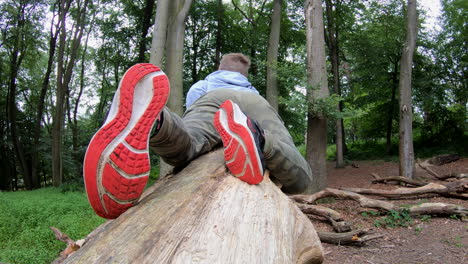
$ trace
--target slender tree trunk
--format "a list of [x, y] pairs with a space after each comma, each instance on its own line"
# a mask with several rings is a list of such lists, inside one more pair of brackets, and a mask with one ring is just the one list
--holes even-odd
[[196, 83], [198, 81], [198, 77], [197, 64], [199, 54], [198, 51], [199, 47], [199, 43], [196, 40], [196, 30], [193, 30], [192, 32], [192, 36], [191, 36], [194, 41], [193, 40], [192, 50], [193, 54], [192, 58], [191, 69], [192, 83]]
[[55, 25], [54, 23], [55, 19], [55, 9], [53, 19], [51, 23], [50, 31], [49, 50], [49, 55], [48, 59], [47, 68], [43, 79], [37, 108], [37, 112], [34, 126], [33, 141], [32, 164], [31, 172], [32, 174], [33, 185], [36, 187], [40, 187], [39, 162], [39, 150], [38, 152], [39, 141], [41, 136], [42, 120], [44, 113], [45, 102], [47, 93], [49, 86], [51, 73], [52, 73], [56, 48], [58, 34], [60, 25], [58, 21]]
[[154, 29], [152, 39], [152, 44], [150, 58], [149, 62], [160, 67], [164, 66], [163, 65], [163, 61], [165, 53], [167, 29], [168, 25], [169, 11], [169, 5], [172, 0], [158, 0], [155, 21]]
[[20, 139], [17, 124], [17, 107], [16, 103], [17, 85], [17, 81], [18, 73], [26, 52], [26, 43], [24, 43], [24, 38], [23, 33], [26, 21], [25, 12], [26, 4], [22, 4], [17, 8], [19, 8], [16, 20], [17, 22], [15, 26], [14, 43], [13, 48], [10, 53], [10, 67], [8, 89], [8, 118], [10, 126], [11, 139], [13, 143], [14, 152], [19, 164], [19, 169], [23, 176], [24, 182], [26, 189], [32, 189], [33, 187], [31, 175], [30, 164], [26, 155], [23, 144]]
[[399, 169], [400, 175], [410, 178], [414, 178], [415, 173], [412, 126], [412, 111], [411, 88], [412, 68], [413, 56], [416, 45], [417, 29], [417, 21], [416, 0], [408, 0], [408, 8], [407, 17], [408, 15], [406, 42], [402, 52], [399, 88], [400, 92], [400, 105], [399, 140], [399, 162], [400, 160]]
[[271, 19], [271, 25], [270, 30], [268, 50], [267, 57], [267, 85], [266, 96], [267, 100], [274, 109], [278, 112], [278, 98], [279, 94], [278, 85], [278, 52], [280, 36], [280, 27], [282, 6], [282, 0], [274, 0], [274, 6], [273, 13]]
[[392, 93], [389, 107], [388, 112], [387, 128], [386, 139], [386, 153], [390, 155], [391, 153], [391, 148], [392, 128], [394, 111], [394, 107], [396, 100], [396, 91], [398, 88], [398, 61], [394, 63], [394, 69], [392, 79]]
[[148, 31], [151, 26], [151, 19], [155, 5], [155, 0], [145, 0], [145, 4], [142, 23], [140, 39], [139, 44], [139, 49], [138, 62], [145, 62], [146, 44], [146, 37], [148, 33]]
[[[332, 5], [333, 5], [331, 0], [326, 0], [326, 15], [328, 24], [327, 31], [329, 52], [331, 60], [331, 66], [333, 77], [333, 85], [335, 94], [341, 96], [339, 69], [339, 55], [338, 36], [338, 32], [336, 18], [337, 13], [333, 14]], [[335, 122], [336, 132], [335, 140], [336, 146], [336, 168], [343, 168], [344, 164], [343, 135], [342, 119], [338, 117]], [[341, 112], [341, 101], [337, 106], [338, 111]]]
[[222, 0], [218, 0], [217, 21], [216, 38], [215, 57], [214, 68], [217, 70], [219, 67], [220, 62], [221, 58], [222, 35], [222, 30], [223, 20], [224, 10]]
[[[70, 53], [68, 56], [68, 64], [66, 61], [65, 51], [66, 47], [66, 19], [72, 0], [68, 0], [61, 3], [60, 20], [61, 25], [60, 30], [60, 34], [57, 70], [57, 80], [56, 103], [52, 133], [52, 169], [53, 185], [57, 186], [61, 185], [63, 179], [62, 170], [62, 139], [66, 98], [65, 97], [68, 91], [76, 59], [77, 54], [83, 33], [84, 29], [84, 21], [88, 4], [88, 0], [84, 0], [83, 6], [78, 10], [79, 14], [73, 31], [73, 38], [71, 42]], [[79, 2], [77, 6], [81, 6]]]
[[[162, 67], [164, 56], [166, 59], [166, 67], [164, 67], [171, 84], [171, 94], [167, 106], [174, 112], [180, 115], [184, 114], [183, 113], [183, 50], [185, 31], [185, 20], [188, 14], [192, 0], [176, 0], [172, 1], [166, 0], [158, 0], [157, 12], [155, 22], [150, 59], [150, 63], [157, 65]], [[160, 159], [160, 177], [164, 177], [172, 171], [172, 167]], [[167, 34], [168, 29], [171, 34]]]
[[88, 45], [89, 35], [91, 31], [88, 31], [84, 45], [84, 48], [81, 55], [80, 81], [78, 94], [77, 94], [73, 110], [73, 114], [71, 122], [72, 134], [72, 146], [74, 158], [79, 164], [81, 159], [77, 154], [79, 149], [78, 135], [79, 137], [80, 128], [78, 125], [78, 110], [80, 101], [84, 90], [85, 84], [85, 71], [86, 57]]
[[66, 38], [66, 15], [72, 0], [68, 0], [68, 2], [64, 1], [60, 2], [59, 19], [60, 27], [57, 69], [57, 81], [55, 113], [54, 114], [53, 119], [51, 151], [52, 157], [52, 178], [54, 186], [59, 186], [62, 182], [62, 141], [62, 129], [63, 123], [65, 91], [63, 85], [64, 66]]
[[171, 110], [179, 115], [183, 115], [183, 59], [185, 28], [185, 22], [192, 0], [173, 0], [170, 7], [172, 16], [170, 20], [168, 29], [171, 33], [169, 36], [167, 41], [166, 56], [167, 61], [166, 66], [166, 72], [171, 83], [171, 93], [168, 102], [168, 106]]
[[306, 0], [305, 5], [306, 28], [307, 46], [307, 66], [308, 84], [307, 95], [309, 107], [308, 114], [307, 139], [306, 156], [312, 170], [315, 181], [313, 182], [310, 190], [313, 192], [323, 189], [327, 186], [326, 151], [327, 137], [327, 120], [325, 116], [321, 116], [320, 113], [313, 113], [311, 106], [317, 103], [317, 100], [329, 97], [326, 67], [325, 52], [324, 31], [321, 0]]

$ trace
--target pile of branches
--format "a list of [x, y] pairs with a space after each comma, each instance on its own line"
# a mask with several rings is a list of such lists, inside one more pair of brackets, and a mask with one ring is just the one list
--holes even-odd
[[[353, 200], [359, 203], [360, 207], [373, 209], [383, 213], [400, 212], [404, 211], [411, 216], [433, 215], [443, 217], [452, 216], [456, 216], [464, 220], [468, 213], [468, 208], [454, 204], [444, 203], [422, 203], [410, 206], [400, 206], [388, 201], [391, 199], [410, 199], [422, 196], [429, 197], [439, 196], [466, 200], [468, 197], [468, 174], [464, 173], [452, 173], [445, 175], [439, 175], [434, 171], [425, 163], [417, 162], [419, 166], [430, 174], [434, 179], [430, 181], [419, 179], [410, 179], [402, 176], [388, 177], [381, 177], [376, 173], [371, 173], [374, 178], [371, 183], [381, 183], [385, 184], [396, 183], [406, 186], [391, 190], [356, 188], [346, 188], [338, 189], [328, 188], [312, 195], [291, 195], [290, 197], [306, 215], [320, 218], [329, 221], [335, 232], [318, 232], [321, 241], [326, 243], [344, 245], [363, 245], [368, 241], [378, 238], [383, 237], [383, 235], [377, 234], [371, 229], [364, 229], [352, 230], [351, 224], [343, 219], [340, 213], [332, 209], [316, 204], [319, 199], [330, 197], [338, 199], [344, 199]], [[372, 196], [377, 198], [371, 198], [367, 196]]]

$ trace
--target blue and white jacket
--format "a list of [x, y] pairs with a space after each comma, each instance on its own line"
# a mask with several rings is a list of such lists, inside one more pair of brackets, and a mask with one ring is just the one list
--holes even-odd
[[241, 73], [223, 70], [219, 70], [210, 74], [203, 80], [199, 81], [192, 86], [189, 90], [186, 97], [186, 108], [190, 107], [196, 100], [205, 94], [209, 92], [214, 90], [223, 88], [228, 89], [232, 89], [242, 91], [250, 91], [259, 94], [259, 93], [251, 84], [245, 76], [241, 74]]

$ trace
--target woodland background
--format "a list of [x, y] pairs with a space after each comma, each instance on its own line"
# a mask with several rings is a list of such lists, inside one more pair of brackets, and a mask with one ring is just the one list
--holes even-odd
[[[241, 52], [250, 56], [252, 64], [249, 80], [272, 104], [276, 103], [280, 114], [300, 150], [306, 154], [307, 118], [319, 113], [328, 119], [325, 140], [328, 146], [327, 156], [341, 166], [350, 160], [380, 158], [395, 159], [398, 155], [399, 90], [400, 62], [406, 34], [407, 8], [405, 1], [397, 0], [374, 1], [334, 0], [323, 1], [324, 35], [328, 77], [329, 96], [313, 107], [308, 104], [307, 91], [313, 89], [308, 83], [306, 28], [304, 1], [201, 0], [197, 1], [175, 1], [169, 8], [168, 38], [180, 31], [185, 34], [178, 64], [162, 66], [169, 73], [172, 66], [181, 71], [181, 93], [176, 95], [181, 102], [190, 86], [216, 69], [222, 53]], [[120, 78], [128, 67], [136, 63], [150, 61], [153, 33], [159, 5], [155, 0], [128, 1], [88, 0], [2, 0], [0, 4], [0, 120], [0, 190], [33, 189], [67, 183], [82, 184], [82, 161], [88, 142], [103, 121]], [[419, 7], [417, 46], [414, 55], [412, 81], [413, 139], [416, 158], [449, 152], [466, 155], [468, 147], [467, 118], [468, 89], [467, 84], [467, 20], [468, 2], [461, 0], [441, 0], [442, 10], [437, 29], [425, 27], [426, 13]], [[271, 84], [267, 77], [271, 69], [276, 71], [277, 96], [272, 98], [267, 89]], [[278, 30], [277, 58], [270, 61], [272, 35]], [[274, 30], [274, 6], [280, 2], [280, 26]], [[343, 143], [343, 156], [336, 160], [336, 142]], [[169, 55], [178, 45], [167, 44], [165, 52]], [[337, 123], [341, 123], [341, 138], [337, 139]], [[185, 21], [180, 15], [185, 7], [187, 12]], [[157, 175], [158, 166], [154, 166], [153, 177]], [[170, 25], [176, 25], [180, 21], [176, 32]]]
[[[66, 246], [56, 239], [49, 227], [55, 226], [74, 239], [83, 238], [104, 221], [95, 214], [87, 202], [82, 175], [82, 161], [89, 140], [103, 122], [121, 77], [128, 68], [136, 63], [151, 62], [161, 66], [171, 79], [170, 108], [181, 115], [185, 94], [190, 86], [216, 69], [222, 55], [231, 52], [241, 52], [251, 57], [252, 63], [249, 79], [279, 112], [300, 151], [305, 155], [314, 171], [316, 191], [328, 185], [339, 186], [333, 177], [334, 169], [327, 174], [326, 161], [340, 167], [362, 160], [408, 161], [414, 169], [414, 159], [449, 153], [468, 156], [467, 106], [468, 100], [467, 74], [468, 70], [468, 0], [441, 0], [441, 14], [435, 25], [426, 23], [429, 17], [417, 2], [417, 35], [411, 69], [409, 92], [409, 124], [412, 128], [411, 139], [402, 145], [414, 144], [414, 151], [408, 159], [401, 155], [400, 133], [401, 93], [402, 53], [405, 49], [412, 10], [404, 0], [290, 0], [194, 0], [0, 0], [0, 262], [15, 263], [51, 263]], [[149, 186], [159, 175], [159, 157], [154, 156]], [[323, 67], [311, 67], [310, 48], [318, 52]], [[444, 223], [444, 227], [460, 240], [458, 222]], [[440, 226], [436, 223], [426, 232], [438, 239]], [[428, 240], [416, 236], [422, 248], [426, 249]], [[347, 251], [339, 248], [336, 252], [348, 260]], [[394, 176], [393, 170], [384, 169], [383, 175]], [[352, 173], [342, 178], [355, 183]], [[409, 230], [403, 229], [400, 236], [406, 236]], [[403, 248], [415, 248], [413, 242]]]

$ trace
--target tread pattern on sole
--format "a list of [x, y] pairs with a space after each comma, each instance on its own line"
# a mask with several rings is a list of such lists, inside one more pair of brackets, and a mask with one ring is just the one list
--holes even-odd
[[234, 110], [233, 102], [229, 100], [221, 105], [219, 111], [215, 113], [214, 122], [215, 127], [222, 139], [226, 164], [230, 172], [241, 180], [251, 184], [259, 184], [263, 179], [263, 171], [261, 163], [257, 155], [257, 147], [249, 129], [246, 124], [241, 124], [236, 122], [234, 116], [235, 115]]
[[[161, 70], [152, 64], [137, 64], [129, 69], [124, 75], [119, 88], [120, 97], [118, 101], [118, 113], [96, 133], [90, 142], [85, 156], [84, 167], [84, 178], [89, 201], [96, 213], [102, 217], [110, 219], [116, 218], [134, 204], [141, 195], [147, 182], [150, 170], [150, 163], [148, 149], [148, 139], [157, 116], [164, 106], [169, 96], [169, 83], [166, 75], [162, 74], [154, 76], [152, 80], [153, 97], [141, 116], [135, 117], [138, 121], [132, 127], [128, 127], [132, 116], [133, 108], [140, 106], [134, 104], [134, 94], [137, 84], [147, 75]], [[108, 149], [111, 142], [115, 149]], [[139, 87], [139, 89], [146, 89], [150, 87]], [[129, 133], [123, 137], [123, 133]]]

